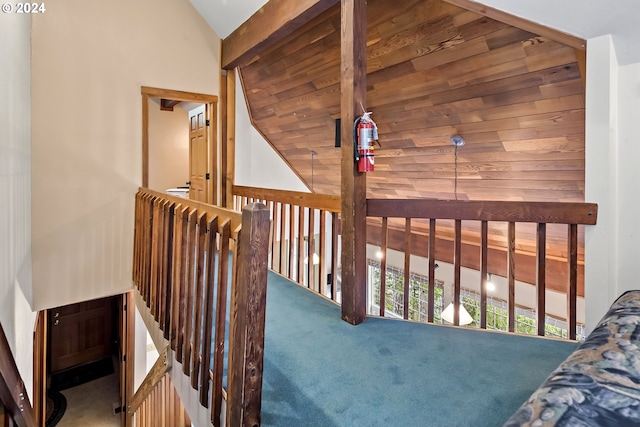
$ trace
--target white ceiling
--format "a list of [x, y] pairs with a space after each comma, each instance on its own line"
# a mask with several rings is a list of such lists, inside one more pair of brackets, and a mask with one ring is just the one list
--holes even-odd
[[[636, 0], [546, 0], [524, 1], [502, 0], [480, 0], [481, 3], [582, 38], [587, 39], [607, 34], [612, 35], [618, 61], [622, 65], [640, 62], [640, 2]], [[268, 0], [189, 0], [209, 24], [220, 38], [225, 38], [265, 4]]]
[[222, 39], [226, 38], [230, 34], [250, 17], [265, 4], [269, 0], [189, 0], [196, 9], [204, 18], [217, 35]]

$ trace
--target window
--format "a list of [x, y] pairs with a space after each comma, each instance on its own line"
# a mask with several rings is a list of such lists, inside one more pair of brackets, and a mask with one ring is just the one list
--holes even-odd
[[[403, 317], [404, 309], [404, 271], [389, 266], [386, 272], [385, 315], [389, 317]], [[428, 310], [428, 277], [411, 272], [409, 283], [409, 298], [408, 319], [420, 322], [427, 322]], [[368, 293], [370, 297], [369, 314], [379, 314], [380, 292], [380, 278], [381, 272], [380, 263], [369, 259], [369, 288]], [[443, 309], [443, 282], [436, 279], [436, 284], [434, 292], [434, 318], [435, 322], [441, 322], [441, 313]]]
[[[404, 311], [404, 271], [393, 267], [387, 267], [386, 275], [385, 310], [385, 316], [402, 318]], [[419, 274], [411, 273], [409, 285], [409, 320], [427, 323], [428, 309], [428, 277]], [[487, 296], [487, 329], [508, 331], [508, 306], [507, 301]], [[379, 261], [368, 259], [368, 280], [369, 314], [378, 315], [380, 299], [380, 281], [381, 269]], [[535, 310], [527, 307], [516, 307], [515, 332], [522, 334], [536, 335]], [[461, 288], [461, 302], [474, 320], [469, 326], [479, 328], [480, 324], [480, 295], [472, 290]], [[545, 321], [545, 335], [549, 337], [567, 338], [566, 322], [547, 315]], [[442, 323], [441, 315], [444, 303], [444, 282], [436, 279], [436, 284], [434, 292], [434, 323]], [[582, 341], [584, 337], [584, 324], [577, 324], [577, 339]]]

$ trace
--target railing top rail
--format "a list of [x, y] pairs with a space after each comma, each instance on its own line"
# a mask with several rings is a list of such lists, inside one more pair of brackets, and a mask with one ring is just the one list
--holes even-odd
[[341, 196], [301, 192], [250, 187], [233, 185], [233, 195], [279, 202], [333, 212], [340, 212], [341, 208]]
[[171, 369], [171, 359], [169, 356], [169, 345], [160, 353], [160, 355], [132, 398], [127, 410], [129, 414], [133, 414], [139, 407], [166, 373]]
[[532, 202], [492, 201], [463, 201], [419, 199], [367, 199], [367, 216], [376, 217], [447, 219], [542, 223], [577, 224], [596, 225], [598, 206], [594, 203]]
[[31, 404], [13, 356], [2, 325], [0, 323], [0, 405], [4, 405], [7, 409], [13, 420], [18, 427], [33, 427], [37, 426], [34, 410]]
[[232, 233], [236, 234], [241, 226], [241, 213], [228, 209], [193, 200], [175, 196], [141, 187], [139, 188], [139, 192], [152, 196], [164, 199], [176, 203], [176, 206], [181, 205], [183, 210], [185, 206], [191, 210], [196, 208], [201, 212], [206, 212], [207, 220], [216, 215], [219, 219], [219, 224], [224, 223], [227, 219], [231, 221], [231, 227]]

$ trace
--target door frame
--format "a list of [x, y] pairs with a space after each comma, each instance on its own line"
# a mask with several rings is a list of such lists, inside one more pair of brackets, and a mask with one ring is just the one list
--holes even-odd
[[121, 355], [119, 376], [121, 413], [121, 425], [124, 427], [133, 427], [133, 415], [129, 414], [128, 407], [131, 400], [134, 394], [135, 354], [135, 300], [134, 289], [122, 294], [119, 310], [120, 337], [119, 346], [119, 350]]
[[142, 187], [148, 187], [149, 183], [149, 110], [148, 103], [150, 98], [170, 99], [171, 100], [185, 102], [194, 102], [207, 104], [208, 118], [210, 123], [207, 134], [208, 152], [208, 168], [213, 179], [207, 181], [207, 203], [212, 204], [216, 204], [218, 200], [218, 183], [220, 182], [217, 164], [218, 155], [217, 138], [217, 110], [218, 96], [205, 94], [164, 89], [142, 86], [141, 88], [142, 100]]
[[47, 380], [47, 349], [48, 342], [47, 338], [48, 334], [48, 313], [46, 309], [38, 312], [35, 322], [33, 336], [34, 340], [33, 347], [33, 406], [35, 413], [37, 426], [44, 426], [46, 422], [46, 402]]

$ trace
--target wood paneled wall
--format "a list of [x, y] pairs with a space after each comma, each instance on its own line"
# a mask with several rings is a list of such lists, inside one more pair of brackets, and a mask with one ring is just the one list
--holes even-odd
[[[440, 0], [409, 0], [401, 2], [368, 0], [367, 107], [379, 128], [381, 148], [376, 148], [375, 171], [366, 178], [369, 197], [420, 197], [471, 200], [584, 201], [584, 86], [574, 48], [466, 10]], [[251, 116], [258, 129], [307, 182], [312, 182], [311, 150], [316, 152], [313, 171], [314, 190], [319, 193], [340, 194], [340, 149], [334, 147], [335, 121], [340, 115], [340, 9], [337, 5], [262, 53], [240, 69]], [[456, 154], [449, 138], [455, 134], [462, 135], [467, 142]]]

